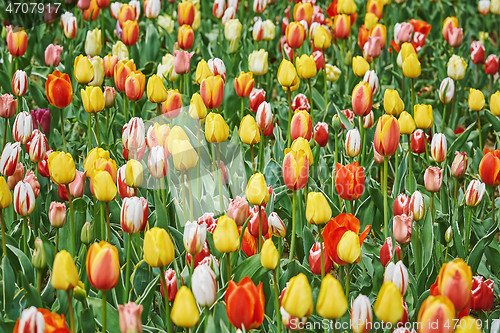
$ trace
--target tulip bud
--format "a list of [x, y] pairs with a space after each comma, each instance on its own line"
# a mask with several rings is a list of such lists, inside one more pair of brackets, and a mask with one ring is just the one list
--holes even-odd
[[217, 292], [217, 287], [216, 276], [212, 269], [211, 269], [209, 265], [202, 264], [204, 265], [199, 265], [194, 269], [192, 277], [192, 287], [194, 296], [198, 304], [202, 307], [211, 307], [216, 300]]
[[488, 15], [490, 11], [490, 0], [480, 0], [478, 3], [478, 10], [481, 15]]
[[73, 290], [73, 294], [74, 298], [78, 300], [83, 303], [86, 302], [87, 296], [86, 289], [85, 291], [85, 286], [82, 281], [79, 281], [77, 286], [75, 286]]
[[271, 109], [271, 104], [266, 102], [262, 102], [259, 106], [257, 110], [256, 116], [256, 121], [258, 126], [261, 131], [264, 131], [270, 127], [272, 127], [273, 121], [273, 115]]
[[424, 151], [425, 153], [426, 137], [427, 136], [421, 129], [417, 129], [412, 133], [411, 138], [411, 148], [414, 154], [422, 154]]
[[81, 234], [81, 242], [87, 245], [93, 242], [94, 238], [93, 233], [93, 229], [90, 223], [89, 222], [85, 222], [84, 226], [82, 227]]
[[269, 228], [271, 235], [278, 237], [282, 237], [281, 238], [286, 236], [286, 227], [281, 219], [276, 212], [272, 212], [269, 216], [268, 218], [268, 222]]
[[181, 286], [176, 296], [172, 307], [171, 314], [171, 318], [173, 322], [176, 326], [182, 327], [189, 328], [193, 327], [197, 325], [200, 319], [198, 308], [196, 304], [195, 298], [192, 292], [189, 288], [185, 286]]
[[300, 318], [312, 315], [313, 307], [313, 302], [311, 288], [308, 280], [306, 276], [302, 273], [301, 273], [291, 278], [286, 289], [286, 291], [282, 299], [282, 305], [285, 310], [292, 316]]
[[409, 279], [407, 269], [402, 261], [398, 261], [395, 265], [394, 262], [390, 262], [387, 266], [385, 270], [384, 277], [384, 282], [393, 282], [403, 297], [406, 293], [408, 288]]
[[474, 311], [489, 311], [493, 305], [494, 297], [494, 281], [489, 279], [485, 280], [482, 276], [473, 276], [472, 286], [471, 309]]
[[[393, 251], [394, 251], [391, 237], [387, 237], [387, 238], [380, 251], [380, 259], [381, 263], [384, 267], [392, 260], [393, 256]], [[402, 259], [401, 258], [401, 250], [400, 246], [396, 242], [396, 253], [398, 257], [398, 260]]]
[[424, 200], [422, 195], [420, 191], [415, 191], [411, 197], [409, 207], [410, 212], [412, 215], [414, 220], [418, 221], [422, 220], [425, 214]]
[[35, 243], [35, 248], [33, 252], [32, 259], [31, 261], [33, 265], [33, 267], [40, 271], [45, 269], [47, 265], [47, 261], [45, 252], [42, 240], [40, 238], [36, 238]]
[[314, 129], [314, 138], [316, 142], [320, 147], [324, 147], [328, 144], [329, 136], [329, 129], [327, 124], [323, 122], [317, 123]]
[[434, 161], [438, 163], [439, 163], [443, 162], [446, 158], [447, 148], [447, 143], [445, 135], [441, 133], [438, 133], [433, 137], [431, 145], [431, 155]]
[[365, 295], [359, 294], [357, 298], [352, 302], [351, 309], [350, 320], [351, 324], [351, 328], [354, 333], [366, 333], [370, 332], [372, 326], [373, 316], [372, 310], [369, 298]]
[[367, 61], [362, 57], [361, 56], [357, 56], [352, 59], [352, 68], [355, 75], [359, 77], [364, 77], [364, 76], [369, 69], [369, 65]]
[[424, 175], [424, 182], [426, 190], [430, 192], [437, 192], [440, 190], [442, 183], [442, 171], [443, 170], [438, 167], [428, 167], [425, 172]]
[[356, 128], [349, 130], [346, 135], [345, 144], [345, 146], [346, 154], [351, 157], [355, 157], [358, 156], [361, 150], [361, 138], [359, 132]]
[[14, 74], [13, 76], [12, 83], [12, 91], [15, 96], [24, 96], [26, 93], [28, 86], [28, 81], [27, 77], [26, 72], [21, 70], [17, 70]]
[[340, 77], [341, 73], [340, 69], [336, 66], [333, 66], [329, 64], [326, 64], [326, 69], [327, 81], [330, 82], [336, 82]]
[[448, 245], [451, 242], [452, 238], [452, 228], [453, 227], [449, 226], [445, 233], [445, 240]]
[[26, 216], [30, 215], [33, 211], [35, 207], [35, 200], [36, 200], [34, 191], [32, 187], [29, 183], [25, 181], [19, 181], [16, 185], [13, 192], [14, 205], [14, 209], [16, 213], [22, 216]]
[[444, 79], [441, 83], [439, 90], [439, 97], [442, 103], [448, 103], [454, 98], [455, 94], [455, 85], [454, 80], [448, 77]]
[[478, 180], [472, 180], [469, 184], [467, 188], [465, 196], [466, 204], [467, 206], [471, 207], [475, 207], [479, 205], [479, 204], [482, 200], [485, 193], [486, 187], [485, 189], [485, 184], [481, 182]]
[[424, 129], [431, 128], [433, 124], [433, 115], [432, 106], [430, 105], [419, 104], [414, 106], [414, 117], [415, 123], [417, 128]]
[[463, 36], [463, 29], [461, 28], [453, 28], [448, 31], [448, 41], [451, 47], [458, 47], [462, 44]]
[[340, 118], [336, 113], [332, 118], [332, 126], [337, 134], [338, 133], [341, 131], [342, 127], [341, 128], [342, 124]]
[[206, 225], [204, 224], [199, 225], [196, 220], [193, 222], [187, 221], [185, 225], [184, 230], [183, 240], [186, 251], [193, 255], [200, 253], [205, 242], [206, 238]]
[[308, 112], [310, 111], [310, 103], [308, 99], [304, 94], [300, 93], [296, 95], [292, 102], [292, 106], [291, 104], [292, 110], [294, 113], [297, 109], [300, 110], [304, 110]]

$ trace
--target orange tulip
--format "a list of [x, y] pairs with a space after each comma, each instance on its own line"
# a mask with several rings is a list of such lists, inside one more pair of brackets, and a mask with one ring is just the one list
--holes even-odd
[[369, 31], [370, 30], [366, 29], [365, 25], [363, 25], [359, 28], [358, 39], [358, 44], [362, 51], [364, 49], [364, 45], [367, 43], [369, 35]]
[[[45, 330], [44, 328], [44, 332], [59, 332], [63, 333], [70, 332], [66, 325], [66, 321], [64, 315], [60, 315], [56, 313], [53, 313], [46, 309], [42, 308], [35, 309], [34, 307], [28, 308], [23, 311], [20, 318], [18, 318], [13, 330], [12, 333], [38, 332], [38, 329], [30, 330], [31, 324], [35, 327], [39, 324], [38, 320], [43, 319]], [[22, 321], [24, 327], [23, 331], [19, 331], [19, 327], [21, 324]], [[28, 317], [24, 314], [30, 313], [35, 315]], [[41, 318], [37, 316], [41, 313]]]
[[382, 18], [383, 12], [384, 3], [380, 0], [369, 0], [367, 3], [367, 7], [366, 12], [375, 14], [378, 18], [379, 20]]
[[450, 333], [454, 332], [455, 309], [453, 303], [446, 297], [439, 295], [437, 296], [429, 296], [422, 304], [419, 311], [417, 321], [421, 328], [417, 331], [420, 333], [429, 333], [433, 332]]
[[[257, 253], [257, 238], [252, 235], [249, 231], [249, 228], [245, 228], [245, 229], [241, 243], [241, 250], [248, 256], [246, 257], [251, 257]], [[238, 227], [238, 230], [241, 237], [241, 233], [242, 227]]]
[[308, 26], [312, 25], [311, 24], [312, 18], [314, 12], [314, 8], [312, 4], [309, 2], [304, 2], [306, 3], [298, 2], [294, 7], [294, 20], [297, 22], [304, 20], [306, 21]]
[[179, 114], [181, 110], [182, 106], [182, 97], [178, 90], [176, 89], [169, 89], [167, 92], [168, 96], [166, 101], [162, 103], [162, 112], [166, 117], [171, 119], [176, 118]]
[[312, 121], [310, 115], [307, 111], [303, 110], [296, 110], [291, 122], [290, 130], [292, 142], [299, 137], [305, 138], [308, 142], [311, 138], [312, 132]]
[[334, 22], [334, 26], [335, 36], [338, 39], [346, 39], [349, 37], [350, 31], [351, 26], [350, 17], [349, 15], [342, 14], [340, 15], [335, 16]]
[[296, 191], [304, 188], [307, 183], [309, 174], [309, 163], [307, 154], [302, 150], [294, 151], [290, 149], [285, 149], [285, 156], [283, 162], [283, 177], [285, 185], [292, 191]]
[[118, 62], [118, 56], [110, 54], [109, 54], [103, 58], [103, 64], [105, 75], [105, 76], [110, 78], [114, 77], [114, 69]]
[[129, 73], [125, 82], [125, 92], [128, 99], [132, 101], [137, 101], [141, 99], [144, 93], [145, 87], [145, 77], [143, 73], [139, 71], [134, 71]]
[[461, 259], [455, 259], [455, 260], [442, 264], [437, 281], [440, 295], [446, 296], [453, 304], [457, 311], [463, 310], [468, 304], [471, 296], [472, 280], [472, 272], [470, 267]]
[[193, 3], [190, 1], [179, 2], [178, 8], [177, 15], [179, 26], [186, 25], [192, 26], [195, 18], [195, 9]]
[[226, 310], [228, 318], [232, 325], [239, 329], [251, 330], [260, 326], [264, 319], [264, 310], [265, 302], [262, 284], [262, 281], [257, 287], [248, 276], [245, 276], [239, 284], [231, 280], [225, 295]]
[[483, 157], [480, 163], [479, 168], [479, 174], [482, 180], [486, 185], [493, 186], [500, 186], [500, 148], [494, 151], [490, 151], [488, 148], [484, 148], [486, 153]]
[[400, 134], [399, 125], [397, 120], [394, 116], [385, 114], [378, 121], [374, 138], [374, 148], [380, 155], [385, 156], [392, 156], [396, 152], [399, 142], [400, 138]]
[[62, 109], [68, 106], [72, 102], [73, 98], [73, 90], [71, 80], [67, 74], [62, 73], [58, 71], [54, 71], [53, 73], [48, 75], [47, 80], [45, 86], [47, 99], [51, 105], [57, 108]]
[[377, 37], [381, 38], [379, 40], [381, 49], [384, 49], [386, 44], [387, 34], [387, 30], [385, 25], [381, 24], [378, 24], [370, 30], [369, 35], [371, 37]]
[[345, 166], [339, 163], [337, 163], [335, 175], [335, 184], [337, 192], [342, 199], [350, 201], [358, 199], [363, 194], [365, 185], [365, 180], [363, 168], [358, 165], [360, 164], [356, 161], [355, 163], [349, 164]]
[[285, 32], [286, 36], [286, 41], [289, 46], [293, 49], [297, 49], [301, 47], [303, 43], [305, 36], [305, 32], [304, 28], [302, 24], [298, 22], [291, 22], [287, 27]]
[[125, 92], [125, 83], [127, 78], [129, 74], [130, 73], [136, 70], [136, 66], [133, 60], [122, 60], [118, 62], [114, 68], [114, 78], [116, 89], [120, 91], [121, 92]]
[[90, 21], [88, 20], [95, 21], [99, 15], [100, 9], [97, 5], [97, 1], [95, 0], [91, 0], [90, 2], [90, 6], [85, 10], [83, 12], [83, 19], [86, 21]]
[[248, 73], [242, 72], [241, 72], [239, 76], [235, 78], [234, 83], [236, 94], [240, 97], [244, 98], [249, 96], [252, 91], [255, 82], [253, 77], [253, 73], [249, 72]]
[[128, 46], [131, 46], [136, 44], [139, 37], [139, 26], [137, 21], [133, 20], [128, 20], [130, 21], [126, 21], [123, 25], [122, 38], [123, 43]]
[[352, 111], [357, 115], [362, 117], [366, 116], [371, 113], [372, 107], [372, 99], [373, 101], [372, 91], [371, 87], [369, 83], [364, 81], [362, 81], [356, 85], [353, 90], [352, 95]]
[[444, 20], [443, 24], [442, 31], [444, 39], [448, 42], [449, 40], [449, 33], [452, 29], [460, 27], [458, 21], [456, 17], [448, 17]]
[[104, 291], [110, 290], [117, 285], [120, 275], [120, 265], [118, 251], [115, 246], [110, 244], [105, 241], [98, 242], [100, 243], [95, 243], [89, 248], [86, 261], [86, 265], [87, 275], [92, 286], [99, 290]]
[[7, 34], [7, 44], [9, 52], [13, 57], [20, 57], [24, 55], [27, 49], [28, 37], [24, 29], [20, 28], [14, 28], [16, 29], [9, 28]]
[[194, 32], [190, 25], [183, 25], [179, 28], [178, 33], [178, 40], [177, 38], [178, 45], [181, 49], [185, 50], [189, 50], [193, 46], [194, 40]]
[[219, 74], [216, 76], [212, 76], [208, 77], [201, 82], [200, 89], [200, 94], [206, 107], [209, 109], [215, 109], [219, 107], [222, 103], [224, 94], [224, 82]]
[[123, 27], [124, 23], [130, 20], [136, 20], [136, 15], [135, 8], [128, 4], [123, 4], [120, 8], [118, 16], [118, 20], [120, 27], [124, 28]]
[[323, 238], [326, 251], [332, 260], [339, 265], [345, 265], [349, 263], [359, 262], [361, 254], [361, 246], [368, 234], [371, 227], [371, 225], [366, 226], [363, 232], [358, 236], [360, 229], [360, 223], [358, 219], [351, 214], [343, 213], [334, 218], [333, 217], [323, 230]]

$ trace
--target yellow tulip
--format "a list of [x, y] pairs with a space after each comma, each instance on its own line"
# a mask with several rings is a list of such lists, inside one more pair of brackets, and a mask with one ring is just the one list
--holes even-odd
[[368, 31], [370, 30], [377, 25], [379, 20], [377, 16], [374, 14], [370, 12], [368, 12], [367, 14], [366, 12], [364, 23], [365, 27]]
[[497, 90], [490, 98], [490, 110], [492, 114], [498, 117], [500, 116], [500, 92], [498, 91]]
[[163, 267], [169, 265], [174, 259], [175, 254], [174, 250], [174, 246], [170, 237], [167, 231], [162, 228], [154, 227], [145, 233], [143, 247], [144, 259], [149, 266], [154, 267]]
[[400, 55], [401, 53], [401, 61], [404, 61], [410, 54], [414, 54], [417, 55], [415, 49], [411, 43], [406, 42], [401, 45]]
[[222, 116], [219, 114], [211, 112], [213, 113], [208, 114], [205, 120], [205, 136], [207, 141], [213, 143], [218, 143], [226, 141], [229, 135], [229, 127]]
[[298, 89], [300, 81], [295, 68], [291, 62], [285, 59], [283, 59], [278, 69], [278, 73], [277, 74], [279, 83], [285, 91], [294, 91]]
[[433, 114], [432, 105], [419, 104], [414, 106], [414, 118], [416, 127], [422, 129], [426, 129], [432, 127], [433, 123]]
[[92, 180], [94, 195], [99, 201], [104, 202], [109, 202], [115, 199], [117, 191], [116, 185], [112, 177], [109, 172], [101, 170], [94, 169], [92, 173]]
[[86, 158], [83, 163], [84, 171], [86, 171], [86, 175], [89, 179], [92, 175], [92, 172], [94, 168], [94, 162], [101, 158], [108, 160], [110, 159], [109, 151], [103, 149], [98, 147], [97, 147], [95, 148], [94, 148], [88, 153]]
[[68, 290], [72, 289], [78, 285], [79, 280], [79, 276], [78, 271], [71, 255], [65, 250], [61, 250], [61, 251], [57, 253], [54, 259], [52, 272], [51, 277], [51, 283], [54, 288], [58, 290]]
[[103, 83], [105, 74], [104, 69], [104, 65], [103, 60], [100, 56], [95, 56], [90, 60], [93, 66], [94, 70], [94, 76], [93, 80], [88, 84], [91, 86], [101, 86]]
[[248, 65], [249, 71], [253, 73], [255, 75], [263, 75], [267, 73], [268, 71], [268, 52], [263, 49], [259, 49], [261, 50], [256, 50], [251, 53], [248, 58]]
[[292, 142], [292, 145], [290, 149], [291, 149], [296, 152], [300, 151], [298, 150], [303, 150], [306, 155], [307, 155], [310, 167], [313, 163], [313, 156], [312, 151], [310, 147], [309, 142], [305, 139], [301, 137], [300, 137], [296, 139]]
[[471, 88], [470, 93], [468, 99], [468, 104], [469, 108], [473, 111], [481, 111], [483, 108], [484, 110], [485, 102], [484, 94], [479, 90]]
[[421, 72], [421, 65], [417, 55], [415, 54], [409, 54], [403, 62], [403, 68], [402, 66], [404, 76], [410, 78], [416, 78], [420, 76]]
[[137, 188], [141, 186], [143, 182], [143, 168], [142, 164], [138, 161], [133, 159], [131, 159], [127, 162], [125, 170], [125, 178], [127, 186], [135, 188]]
[[254, 145], [260, 142], [260, 130], [253, 116], [251, 115], [246, 115], [241, 121], [239, 129], [239, 135], [242, 142], [249, 145]]
[[200, 85], [202, 81], [208, 77], [213, 76], [213, 74], [210, 69], [206, 61], [202, 59], [198, 64], [197, 67], [195, 76], [196, 82], [199, 86]]
[[174, 147], [173, 144], [174, 140], [184, 140], [189, 141], [189, 138], [185, 132], [182, 128], [178, 126], [174, 126], [171, 130], [165, 143], [166, 147], [169, 152], [173, 152], [172, 151]]
[[361, 249], [358, 235], [352, 231], [348, 230], [343, 235], [338, 244], [337, 252], [340, 259], [348, 263], [353, 263], [357, 261], [360, 257], [361, 253]]
[[189, 108], [189, 116], [193, 119], [205, 119], [205, 118], [207, 114], [207, 109], [200, 94], [198, 93], [194, 93], [191, 98], [191, 100]]
[[0, 209], [4, 209], [8, 207], [12, 204], [12, 195], [7, 183], [4, 177], [0, 177]]
[[102, 31], [97, 28], [93, 29], [95, 30], [90, 30], [87, 32], [85, 44], [85, 50], [86, 54], [92, 57], [100, 55], [102, 48], [102, 43], [101, 32]]
[[76, 175], [75, 163], [71, 154], [59, 151], [51, 153], [48, 158], [48, 165], [49, 171], [51, 178], [54, 183], [59, 184], [66, 185], [71, 183], [75, 179]]
[[155, 103], [162, 103], [167, 100], [168, 94], [166, 89], [161, 78], [157, 75], [152, 75], [149, 79], [147, 85], [147, 95], [150, 102]]
[[476, 319], [476, 318], [469, 315], [461, 318], [457, 323], [455, 333], [483, 333], [480, 320]]
[[80, 55], [75, 58], [74, 65], [73, 70], [74, 68], [74, 75], [77, 82], [84, 84], [90, 83], [93, 80], [94, 76], [94, 71], [93, 66], [89, 59], [82, 55]]
[[467, 64], [464, 59], [457, 55], [452, 55], [448, 62], [447, 69], [447, 73], [449, 77], [456, 81], [464, 78], [466, 69], [467, 69]]
[[272, 270], [276, 269], [277, 266], [279, 262], [279, 254], [273, 241], [271, 237], [264, 242], [264, 243], [262, 247], [261, 256], [261, 263], [263, 267], [267, 269]]
[[325, 196], [320, 192], [309, 192], [307, 197], [306, 212], [306, 218], [309, 223], [314, 224], [324, 224], [329, 222], [332, 216], [332, 211], [330, 206]]
[[411, 134], [415, 131], [416, 127], [415, 122], [412, 117], [408, 112], [404, 111], [403, 111], [400, 116], [398, 120], [400, 130], [400, 134]]
[[81, 93], [82, 101], [84, 108], [87, 113], [95, 113], [99, 112], [104, 109], [105, 104], [104, 95], [100, 87], [87, 86], [85, 90], [81, 88]]
[[172, 145], [173, 147], [171, 151], [170, 151], [172, 155], [175, 168], [180, 171], [186, 171], [191, 169], [195, 167], [198, 161], [198, 155], [196, 151], [192, 146], [188, 140], [174, 140]]
[[305, 54], [304, 53], [301, 57], [297, 57], [295, 62], [297, 70], [298, 76], [302, 79], [309, 79], [315, 76], [317, 72], [315, 60], [313, 55], [309, 56]]
[[326, 64], [326, 69], [327, 81], [331, 82], [335, 82], [340, 78], [341, 74], [341, 72], [339, 68], [330, 64]]
[[303, 273], [301, 273], [291, 278], [288, 285], [282, 300], [282, 305], [285, 310], [293, 317], [302, 318], [311, 315], [313, 310], [313, 303], [311, 287], [307, 278]]
[[314, 34], [314, 44], [316, 48], [321, 49], [328, 49], [331, 45], [332, 38], [329, 32], [326, 28], [322, 26], [319, 26], [315, 29]]
[[374, 312], [378, 319], [388, 323], [395, 324], [401, 319], [404, 313], [404, 310], [402, 302], [402, 297], [400, 291], [394, 283], [389, 281], [384, 283], [380, 289], [378, 293], [377, 298], [374, 304]]
[[181, 286], [175, 297], [175, 298], [170, 315], [173, 323], [177, 326], [187, 328], [191, 328], [197, 325], [200, 319], [199, 311], [197, 306], [196, 301], [192, 292], [189, 288], [185, 286]]
[[249, 180], [245, 191], [248, 202], [254, 205], [260, 205], [267, 204], [270, 196], [264, 176], [262, 173], [256, 173], [251, 176]]
[[363, 77], [365, 74], [370, 68], [370, 66], [366, 60], [361, 56], [357, 56], [352, 59], [352, 68], [355, 75], [359, 77]]
[[384, 93], [384, 108], [386, 113], [390, 115], [397, 116], [403, 112], [404, 108], [404, 103], [402, 99], [401, 99], [397, 90], [390, 89], [386, 89]]
[[339, 14], [342, 14], [351, 15], [355, 13], [357, 9], [356, 2], [355, 4], [354, 0], [340, 0], [338, 1], [337, 10]]
[[238, 251], [240, 246], [240, 242], [238, 229], [236, 224], [234, 220], [225, 215], [218, 218], [217, 225], [213, 233], [213, 238], [215, 247], [219, 252], [226, 253], [230, 253]]
[[342, 286], [338, 280], [328, 273], [322, 280], [320, 290], [317, 301], [316, 308], [317, 313], [322, 317], [328, 319], [340, 319], [346, 312], [348, 308], [348, 304]]

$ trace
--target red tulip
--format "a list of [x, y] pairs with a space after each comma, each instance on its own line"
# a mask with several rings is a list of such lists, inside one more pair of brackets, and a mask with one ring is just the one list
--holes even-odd
[[231, 280], [225, 295], [226, 310], [228, 318], [232, 325], [239, 329], [244, 329], [249, 330], [254, 329], [260, 326], [264, 319], [264, 308], [265, 302], [262, 284], [262, 281], [257, 287], [248, 276], [245, 276], [239, 284]]
[[349, 36], [351, 28], [351, 20], [349, 15], [342, 14], [340, 15], [335, 16], [334, 22], [334, 26], [335, 36], [338, 39], [347, 39]]
[[[380, 259], [383, 266], [385, 267], [390, 260], [391, 262], [391, 260], [393, 256], [393, 251], [392, 238], [388, 236], [380, 251]], [[396, 251], [398, 258], [399, 261], [401, 257], [401, 249], [399, 245], [400, 244], [396, 244]]]
[[421, 154], [425, 152], [425, 147], [426, 141], [425, 143], [426, 137], [427, 135], [421, 129], [417, 129], [412, 133], [411, 138], [411, 148], [414, 154]]
[[494, 54], [490, 54], [486, 60], [484, 68], [486, 74], [490, 75], [494, 75], [498, 72], [499, 66], [499, 58]]
[[480, 64], [484, 64], [485, 62], [485, 48], [483, 44], [479, 41], [473, 41], [471, 44], [471, 58], [473, 63], [477, 65]]
[[310, 104], [308, 99], [304, 94], [300, 93], [296, 95], [292, 102], [292, 104], [291, 106], [293, 111], [296, 111], [297, 109], [302, 110], [306, 110], [308, 113], [310, 110]]
[[363, 194], [365, 185], [365, 180], [363, 168], [359, 166], [359, 164], [356, 160], [356, 162], [344, 166], [338, 162], [336, 166], [335, 177], [335, 184], [337, 192], [342, 199], [350, 201], [358, 199]]
[[21, 152], [20, 144], [19, 142], [13, 143], [7, 142], [4, 148], [0, 158], [0, 173], [6, 176], [12, 176], [14, 173], [19, 160], [19, 156]]
[[[257, 238], [258, 240], [259, 232], [259, 221], [258, 206], [254, 206], [254, 208], [250, 210], [250, 219], [248, 225], [248, 229], [251, 235]], [[264, 206], [261, 206], [261, 214], [260, 214], [262, 229], [262, 235], [267, 235], [269, 228], [269, 226], [266, 212]]]
[[[177, 283], [176, 272], [171, 268], [170, 268], [165, 271], [165, 279], [167, 287], [168, 298], [169, 302], [173, 302], [177, 293], [178, 289]], [[165, 298], [163, 279], [160, 279], [161, 285], [160, 287], [162, 295]], [[181, 276], [181, 285], [183, 284], [183, 280]]]
[[314, 138], [320, 147], [324, 147], [327, 145], [329, 138], [329, 129], [327, 124], [323, 122], [317, 123], [314, 129]]
[[393, 215], [395, 216], [403, 214], [409, 215], [410, 207], [410, 199], [406, 194], [402, 193], [400, 194], [399, 194], [394, 202], [393, 209]]
[[[194, 257], [194, 265], [193, 269], [200, 265], [202, 260], [206, 258], [206, 257], [210, 258], [210, 252], [207, 243], [205, 242], [202, 249], [200, 253], [196, 254]], [[192, 257], [191, 253], [187, 252], [186, 253], [186, 261], [189, 266], [191, 266]]]
[[486, 153], [483, 157], [480, 163], [479, 168], [479, 174], [482, 180], [486, 185], [493, 186], [500, 186], [500, 148], [494, 151], [490, 151], [488, 148], [484, 148]]
[[374, 142], [374, 147], [377, 151], [377, 152], [383, 156], [391, 156], [396, 153], [400, 138], [400, 133], [399, 126], [398, 122], [396, 118], [390, 115], [384, 114], [378, 121], [375, 133]]
[[472, 291], [471, 302], [471, 309], [474, 311], [489, 311], [493, 305], [494, 297], [494, 291], [493, 287], [494, 283], [491, 279], [484, 280], [483, 276], [474, 276], [473, 279], [471, 293]]
[[10, 25], [7, 29], [7, 36], [6, 38], [8, 50], [13, 57], [20, 57], [24, 55], [27, 49], [28, 37], [26, 33], [23, 28], [13, 28]]
[[[319, 242], [316, 242], [311, 248], [309, 255], [309, 263], [312, 274], [321, 275], [321, 246]], [[323, 245], [324, 253], [323, 257], [324, 265], [324, 271], [327, 275], [331, 270], [333, 266], [333, 262], [327, 254], [324, 248], [324, 242]]]
[[263, 89], [259, 89], [253, 88], [249, 96], [249, 98], [250, 110], [255, 113], [258, 109], [261, 103], [265, 101], [266, 95], [265, 90]]

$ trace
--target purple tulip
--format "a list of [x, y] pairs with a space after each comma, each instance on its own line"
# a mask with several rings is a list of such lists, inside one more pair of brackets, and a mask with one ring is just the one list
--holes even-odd
[[51, 114], [49, 110], [50, 109], [39, 109], [41, 108], [34, 110], [31, 111], [31, 115], [33, 119], [33, 129], [39, 129], [39, 124], [44, 134], [48, 134], [50, 130], [51, 126], [52, 115]]

